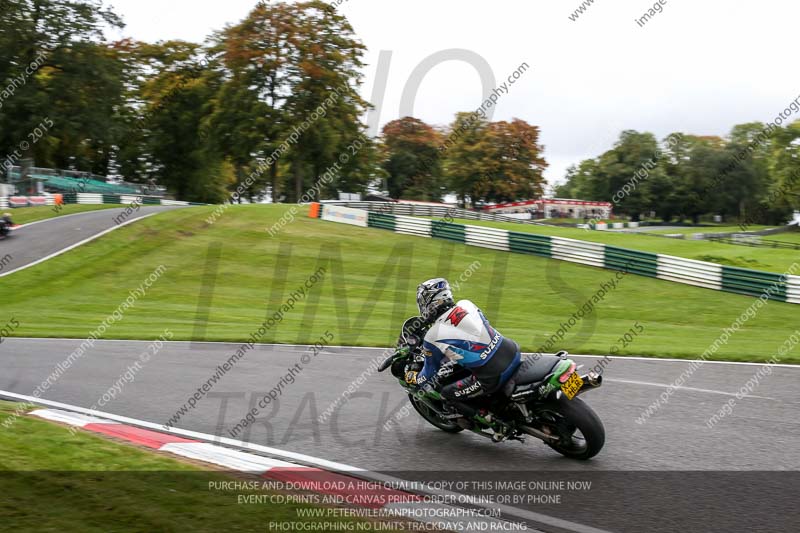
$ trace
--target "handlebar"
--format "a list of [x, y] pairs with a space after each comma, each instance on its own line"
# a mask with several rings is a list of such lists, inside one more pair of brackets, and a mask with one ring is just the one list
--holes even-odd
[[407, 347], [403, 348], [399, 348], [381, 364], [378, 368], [379, 373], [384, 371], [392, 365], [394, 361], [401, 357], [408, 357], [411, 352]]
[[378, 372], [380, 373], [384, 371], [389, 367], [390, 367], [394, 360], [397, 355], [396, 351], [394, 354], [393, 354], [384, 361], [378, 368]]

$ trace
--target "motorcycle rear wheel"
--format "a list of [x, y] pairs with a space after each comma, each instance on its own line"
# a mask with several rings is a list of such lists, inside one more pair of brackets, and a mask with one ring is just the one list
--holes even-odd
[[442, 418], [435, 412], [430, 409], [425, 403], [420, 400], [413, 394], [409, 394], [409, 399], [412, 405], [421, 417], [431, 424], [439, 429], [448, 433], [459, 433], [465, 429], [460, 426], [451, 420]]
[[570, 400], [563, 395], [558, 399], [535, 407], [537, 417], [553, 434], [557, 434], [561, 439], [556, 443], [547, 443], [551, 448], [567, 457], [580, 460], [588, 460], [599, 453], [605, 444], [605, 432], [603, 424], [598, 416], [588, 405], [578, 398]]

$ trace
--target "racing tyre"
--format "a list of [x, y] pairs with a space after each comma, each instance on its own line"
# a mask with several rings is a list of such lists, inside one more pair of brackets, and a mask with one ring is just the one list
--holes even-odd
[[561, 397], [538, 407], [537, 412], [537, 418], [548, 433], [558, 435], [561, 439], [556, 443], [547, 443], [551, 448], [567, 457], [580, 460], [587, 460], [595, 456], [603, 448], [605, 441], [605, 432], [603, 424], [597, 415], [588, 405], [578, 398], [570, 400], [561, 394]]

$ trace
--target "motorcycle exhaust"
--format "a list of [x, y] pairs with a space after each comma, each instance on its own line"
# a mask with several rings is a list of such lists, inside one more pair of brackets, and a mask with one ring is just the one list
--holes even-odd
[[587, 391], [598, 388], [602, 385], [603, 380], [602, 375], [596, 373], [592, 371], [588, 374], [581, 377], [584, 383], [580, 390], [577, 392], [576, 396], [581, 394]]

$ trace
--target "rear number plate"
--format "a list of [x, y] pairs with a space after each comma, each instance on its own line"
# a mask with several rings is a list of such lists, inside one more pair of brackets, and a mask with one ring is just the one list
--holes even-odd
[[568, 399], [572, 400], [580, 390], [583, 386], [584, 382], [581, 377], [577, 373], [573, 373], [568, 379], [561, 387], [561, 389], [564, 394]]

